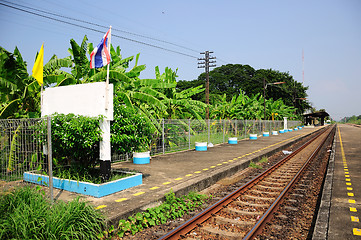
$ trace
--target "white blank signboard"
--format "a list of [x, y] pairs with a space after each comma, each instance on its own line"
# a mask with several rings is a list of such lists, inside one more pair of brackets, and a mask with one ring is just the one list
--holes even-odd
[[105, 116], [107, 120], [113, 120], [113, 84], [108, 84], [108, 109], [106, 110], [106, 82], [95, 82], [97, 83], [92, 83], [73, 85], [50, 88], [46, 88], [43, 93], [42, 116], [50, 115], [54, 113], [58, 113], [67, 114], [71, 113], [79, 115], [94, 117], [101, 115]]

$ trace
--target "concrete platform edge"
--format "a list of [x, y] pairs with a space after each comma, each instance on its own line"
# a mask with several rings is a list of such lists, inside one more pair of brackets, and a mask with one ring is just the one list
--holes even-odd
[[[186, 194], [190, 191], [201, 191], [209, 187], [217, 182], [222, 179], [234, 175], [238, 171], [242, 170], [248, 167], [251, 161], [255, 162], [259, 161], [263, 157], [268, 157], [281, 150], [288, 147], [298, 141], [320, 130], [318, 130], [309, 133], [301, 137], [279, 146], [269, 151], [262, 154], [246, 160], [240, 163], [235, 166], [230, 167], [226, 169], [220, 169], [209, 176], [200, 176], [191, 184], [185, 182], [180, 184], [172, 189], [176, 196], [179, 197]], [[140, 204], [135, 203], [133, 208], [127, 209], [127, 211], [107, 219], [108, 224], [113, 225], [117, 227], [120, 219], [125, 219], [130, 216], [138, 212], [145, 210], [147, 205], [153, 205], [164, 201], [164, 194], [169, 192], [169, 188], [167, 191], [163, 192], [163, 195], [157, 196], [156, 195], [152, 202]]]
[[334, 174], [336, 145], [336, 133], [333, 142], [331, 152], [329, 160], [327, 172], [323, 187], [320, 205], [319, 208], [312, 237], [313, 240], [323, 240], [328, 239], [329, 222], [330, 214], [331, 203], [332, 193], [332, 186]]

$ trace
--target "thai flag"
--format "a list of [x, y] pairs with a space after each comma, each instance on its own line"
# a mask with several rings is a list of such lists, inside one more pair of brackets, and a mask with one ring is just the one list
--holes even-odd
[[109, 29], [102, 39], [100, 43], [97, 46], [92, 52], [90, 56], [90, 68], [100, 68], [110, 63], [110, 55], [108, 47], [107, 49], [107, 44], [110, 37], [110, 32], [111, 30]]

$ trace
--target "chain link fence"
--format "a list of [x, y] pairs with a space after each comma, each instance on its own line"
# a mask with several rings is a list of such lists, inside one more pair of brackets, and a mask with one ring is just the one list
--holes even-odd
[[23, 179], [23, 173], [28, 171], [41, 170], [47, 170], [47, 161], [44, 152], [43, 145], [47, 144], [46, 138], [47, 134], [46, 123], [46, 119], [0, 119], [0, 181], [13, 181]]
[[[155, 155], [184, 150], [194, 149], [195, 145], [195, 142], [206, 142], [214, 144], [219, 144], [227, 142], [229, 137], [236, 137], [239, 139], [248, 138], [250, 134], [262, 135], [264, 131], [268, 132], [277, 131], [284, 128], [284, 121], [256, 120], [200, 120], [176, 119], [166, 120], [168, 119], [158, 120], [158, 126], [162, 126], [158, 132], [153, 135], [151, 146], [151, 155]], [[288, 128], [293, 128], [300, 125], [302, 121], [288, 121], [287, 124]]]
[[[179, 119], [162, 119], [155, 122], [159, 129], [153, 135], [151, 141], [151, 155], [156, 155], [185, 150], [194, 149], [196, 142], [206, 142], [214, 144], [219, 144], [227, 142], [229, 137], [236, 137], [239, 139], [248, 138], [250, 134], [262, 135], [263, 131], [271, 132], [283, 129], [283, 121], [243, 120], [201, 120]], [[47, 119], [38, 118], [40, 119], [18, 119], [12, 120], [4, 119], [0, 119], [0, 181], [12, 181], [22, 179], [24, 172], [37, 170], [38, 171], [47, 172], [48, 167], [47, 154]], [[132, 153], [117, 155], [113, 153], [111, 161], [126, 161], [132, 159]], [[293, 128], [300, 125], [301, 121], [288, 121], [288, 128]]]

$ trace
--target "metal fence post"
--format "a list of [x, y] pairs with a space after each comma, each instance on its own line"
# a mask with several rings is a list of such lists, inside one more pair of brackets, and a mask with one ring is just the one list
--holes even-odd
[[53, 203], [53, 179], [52, 162], [52, 148], [51, 131], [51, 117], [47, 117], [47, 134], [48, 152], [48, 169], [49, 181], [50, 199], [51, 203]]
[[238, 122], [236, 118], [235, 120], [235, 135], [237, 138], [237, 126]]
[[207, 122], [208, 124], [208, 145], [210, 142], [210, 120], [209, 118]]
[[164, 119], [162, 119], [162, 153], [165, 154], [165, 138], [164, 133], [165, 131], [164, 130], [165, 126]]
[[222, 122], [223, 120], [223, 144], [225, 141], [225, 121], [223, 118]]
[[247, 135], [247, 120], [248, 119], [244, 120], [244, 132], [245, 134], [244, 136], [246, 139]]
[[191, 149], [191, 133], [190, 135], [191, 129], [191, 121], [192, 120], [188, 119], [188, 141], [189, 149]]

